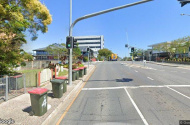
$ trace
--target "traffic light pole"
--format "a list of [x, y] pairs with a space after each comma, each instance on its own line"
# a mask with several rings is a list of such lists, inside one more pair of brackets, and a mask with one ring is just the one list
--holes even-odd
[[[120, 6], [105, 10], [90, 14], [86, 15], [75, 20], [70, 26], [69, 32], [69, 36], [72, 36], [73, 28], [77, 22], [78, 22], [85, 19], [97, 16], [103, 14], [117, 10], [133, 6], [144, 3], [149, 2], [154, 0], [141, 0], [143, 1], [136, 2], [129, 4], [125, 4], [127, 5]], [[72, 85], [72, 49], [70, 49], [69, 58], [69, 85]], [[72, 14], [72, 0], [70, 0], [70, 23], [72, 19], [71, 12]]]
[[[72, 85], [72, 48], [70, 48], [68, 52], [69, 54], [69, 67], [68, 74], [69, 72], [68, 76], [68, 79], [69, 85]], [[70, 28], [72, 25], [72, 0], [70, 0]], [[71, 33], [70, 31], [69, 36], [72, 36], [72, 32]]]
[[89, 51], [88, 53], [88, 70], [89, 68]]

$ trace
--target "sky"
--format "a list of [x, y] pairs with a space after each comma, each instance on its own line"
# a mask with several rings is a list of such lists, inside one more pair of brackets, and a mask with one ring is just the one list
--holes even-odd
[[[75, 26], [73, 30], [73, 36], [103, 35], [105, 40], [104, 47], [110, 49], [114, 53], [121, 57], [129, 56], [127, 48], [125, 48], [125, 43], [136, 48], [145, 49], [149, 49], [148, 45], [167, 41], [171, 41], [182, 37], [190, 35], [190, 16], [185, 15], [183, 16], [179, 15], [182, 13], [186, 14], [190, 14], [190, 3], [182, 7], [177, 0], [153, 0], [153, 1], [146, 3], [115, 11], [94, 17], [78, 22]], [[38, 31], [38, 38], [35, 42], [30, 40], [31, 36], [27, 34], [27, 38], [28, 43], [25, 45], [23, 47], [26, 52], [32, 52], [32, 50], [44, 47], [54, 43], [65, 43], [66, 38], [69, 34], [69, 14], [70, 0], [41, 0], [41, 2], [45, 4], [49, 10], [53, 20], [52, 23], [48, 27], [48, 32], [44, 34]], [[114, 7], [123, 5], [139, 1], [137, 0], [73, 0], [73, 5], [72, 22], [78, 18], [85, 15]]]

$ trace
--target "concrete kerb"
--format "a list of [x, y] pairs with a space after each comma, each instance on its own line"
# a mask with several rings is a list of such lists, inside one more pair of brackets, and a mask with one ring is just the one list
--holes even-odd
[[90, 74], [91, 76], [91, 74], [95, 69], [96, 67], [95, 66], [90, 70], [89, 70], [87, 75], [85, 77], [84, 75], [84, 79], [83, 77], [80, 81], [71, 92], [67, 95], [65, 99], [61, 101], [61, 102], [50, 115], [46, 118], [42, 124], [43, 125], [47, 125], [53, 116], [54, 117], [58, 112], [58, 110], [59, 112], [61, 108], [65, 102], [65, 100], [66, 102], [68, 98], [69, 99], [76, 90], [77, 92], [77, 88], [78, 90], [79, 88], [83, 83], [84, 85], [85, 80], [87, 79]]

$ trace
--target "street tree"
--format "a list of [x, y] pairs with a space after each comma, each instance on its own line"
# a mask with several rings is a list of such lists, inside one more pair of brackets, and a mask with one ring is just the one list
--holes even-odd
[[82, 56], [80, 48], [79, 48], [77, 44], [77, 47], [73, 49], [73, 61], [75, 61], [75, 62], [79, 59], [81, 59], [81, 54]]
[[[112, 51], [106, 48], [102, 49], [101, 49], [97, 52], [100, 54], [97, 56], [101, 58], [102, 57], [104, 56], [108, 61], [109, 56], [111, 56], [112, 52]], [[100, 60], [102, 59], [98, 59]]]
[[1, 52], [0, 59], [0, 74], [4, 74], [8, 73], [10, 69], [22, 61], [22, 54], [21, 56], [22, 49], [20, 49], [21, 46], [27, 42], [25, 38], [25, 32], [28, 32], [32, 35], [31, 39], [33, 40], [37, 39], [38, 34], [38, 30], [44, 33], [48, 31], [48, 25], [52, 23], [52, 18], [48, 10], [45, 5], [44, 5], [38, 0], [0, 0], [0, 54]]
[[44, 50], [47, 52], [52, 55], [57, 56], [58, 56], [59, 60], [60, 58], [63, 63], [67, 58], [68, 54], [68, 51], [65, 46], [66, 46], [65, 43], [60, 44], [56, 43], [50, 45]]

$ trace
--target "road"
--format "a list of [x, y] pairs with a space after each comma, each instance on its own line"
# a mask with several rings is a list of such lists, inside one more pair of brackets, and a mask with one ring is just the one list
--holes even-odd
[[142, 62], [134, 62], [134, 65], [130, 62], [121, 62], [107, 62], [97, 63], [97, 67], [95, 71], [82, 90], [75, 101], [62, 120], [60, 124], [67, 125], [67, 124], [72, 125], [108, 124], [129, 125], [179, 125], [179, 120], [190, 120], [190, 69], [181, 67], [177, 67], [163, 66], [152, 64], [147, 64], [145, 68]]

